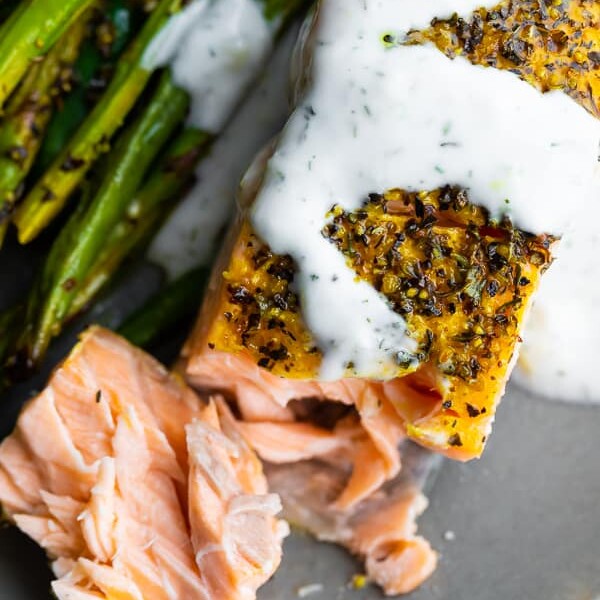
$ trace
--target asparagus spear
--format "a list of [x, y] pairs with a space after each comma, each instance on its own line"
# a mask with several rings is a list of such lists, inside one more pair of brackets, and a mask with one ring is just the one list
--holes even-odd
[[7, 104], [6, 113], [0, 124], [0, 247], [9, 217], [25, 178], [31, 167], [42, 142], [43, 136], [52, 113], [55, 97], [64, 93], [70, 89], [71, 81], [71, 66], [77, 57], [80, 46], [85, 34], [88, 20], [91, 15], [90, 8], [80, 19], [76, 20], [44, 58], [32, 66]]
[[197, 310], [210, 270], [206, 267], [198, 267], [184, 274], [160, 291], [123, 323], [118, 332], [131, 342], [142, 347], [147, 347], [162, 334], [183, 321], [193, 316]]
[[[131, 252], [140, 247], [149, 239], [163, 221], [166, 214], [193, 179], [194, 169], [198, 161], [206, 152], [212, 141], [212, 135], [193, 129], [187, 129], [177, 136], [155, 168], [152, 175], [129, 203], [125, 211], [126, 217], [119, 222], [108, 237], [94, 263], [88, 270], [88, 276], [73, 289], [73, 297], [68, 314], [62, 321], [53, 323], [49, 339], [59, 334], [66, 322], [80, 314], [113, 277], [123, 261]], [[5, 367], [13, 377], [16, 369], [18, 380], [36, 366], [23, 343], [23, 334], [18, 344], [19, 332], [25, 330], [30, 337], [33, 329], [27, 325], [25, 307], [20, 305], [0, 314], [0, 391], [11, 383]], [[73, 242], [78, 239], [79, 232], [90, 217], [88, 210], [89, 202], [81, 202], [55, 242], [36, 284], [31, 292], [28, 304], [30, 315], [33, 307], [43, 306], [43, 298], [52, 289], [54, 273], [58, 271]], [[163, 320], [154, 327], [153, 334], [146, 333], [152, 340], [171, 323], [165, 315]], [[186, 286], [186, 290], [178, 290], [177, 306], [182, 305], [185, 295], [192, 290]], [[103, 206], [97, 205], [95, 210], [102, 210]]]
[[33, 362], [37, 363], [45, 353], [50, 341], [61, 329], [70, 312], [72, 303], [77, 293], [79, 283], [84, 281], [100, 255], [104, 244], [110, 237], [115, 227], [125, 217], [129, 198], [133, 197], [148, 168], [164, 143], [183, 119], [188, 106], [187, 95], [173, 85], [169, 73], [165, 72], [162, 76], [151, 102], [120, 139], [110, 157], [100, 188], [87, 207], [83, 203], [55, 242], [40, 276], [39, 282], [27, 309], [27, 326], [19, 343], [21, 352], [26, 352]]
[[[164, 219], [165, 215], [172, 207], [192, 180], [195, 166], [209, 147], [212, 138], [209, 134], [190, 128], [182, 132], [171, 145], [154, 169], [153, 174], [129, 203], [124, 213], [125, 217], [114, 228], [93, 265], [89, 269], [89, 274], [82, 282], [74, 298], [67, 318], [71, 318], [83, 310], [112, 278], [124, 259], [135, 250], [143, 246]], [[75, 229], [79, 226], [76, 222]]]
[[23, 0], [0, 27], [0, 107], [19, 83], [33, 60], [46, 54], [71, 23], [91, 4], [94, 0]]
[[37, 157], [30, 174], [32, 181], [37, 181], [67, 143], [90, 112], [90, 97], [97, 95], [95, 91], [99, 84], [103, 84], [107, 73], [118, 59], [124, 48], [131, 40], [136, 30], [139, 10], [134, 10], [130, 2], [123, 0], [103, 0], [103, 16], [105, 23], [99, 26], [103, 30], [109, 29], [111, 37], [108, 52], [105, 44], [99, 45], [96, 39], [85, 39], [79, 55], [73, 67], [74, 88], [65, 98], [59, 107], [54, 111]]
[[[130, 203], [121, 204], [122, 210], [109, 210], [112, 215], [108, 220], [98, 216], [108, 212], [107, 207], [111, 207], [111, 195], [104, 194], [106, 204], [99, 202], [81, 203], [56, 241], [28, 304], [27, 328], [19, 343], [19, 349], [36, 362], [42, 357], [52, 337], [58, 334], [66, 321], [84, 308], [99, 290], [111, 277], [120, 263], [133, 248], [139, 247], [156, 228], [172, 204], [168, 201], [177, 197], [190, 179], [197, 161], [213, 139], [209, 134], [192, 129], [185, 129], [167, 153], [160, 168], [152, 170], [152, 176]], [[302, 0], [290, 0], [286, 4], [287, 11], [281, 17], [280, 25], [284, 24], [288, 16], [302, 4]], [[129, 159], [127, 166], [120, 170], [122, 182], [128, 178], [127, 169], [139, 169], [139, 161]], [[170, 94], [185, 96], [183, 92], [171, 86]], [[106, 179], [114, 178], [112, 167], [107, 170]], [[116, 160], [111, 155], [109, 164], [113, 166], [123, 158]], [[82, 268], [82, 256], [85, 264]]]
[[100, 154], [108, 150], [110, 140], [129, 112], [144, 89], [151, 74], [143, 65], [143, 56], [152, 39], [165, 23], [171, 13], [181, 8], [181, 0], [161, 0], [135, 40], [119, 61], [114, 77], [104, 95], [69, 142], [29, 193], [15, 214], [15, 221], [21, 243], [26, 243], [35, 238], [62, 209], [67, 199], [81, 181], [87, 171]]

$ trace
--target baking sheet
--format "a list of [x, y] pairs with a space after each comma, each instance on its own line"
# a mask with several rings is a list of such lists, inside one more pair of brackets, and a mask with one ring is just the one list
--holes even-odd
[[[430, 486], [430, 508], [420, 520], [420, 529], [442, 556], [436, 574], [409, 600], [596, 600], [600, 595], [600, 408], [570, 405], [533, 398], [512, 385], [503, 402], [484, 458], [466, 465], [445, 461]], [[315, 583], [323, 589], [308, 596], [311, 600], [373, 600], [383, 597], [372, 587], [354, 591], [349, 584], [354, 574], [361, 572], [361, 567], [342, 550], [330, 545], [317, 543], [303, 534], [294, 534], [286, 541], [284, 563], [274, 578], [259, 594], [260, 600], [294, 600]], [[67, 353], [79, 329], [92, 321], [114, 326], [158, 287], [161, 273], [146, 263], [130, 265], [111, 294], [101, 299], [93, 313], [72, 326], [55, 346], [43, 372], [33, 381], [15, 387], [0, 399], [0, 435], [11, 430], [19, 406], [36, 387], [40, 389], [51, 367]], [[50, 575], [43, 553], [13, 527], [0, 529], [0, 600], [48, 600]], [[34, 268], [35, 256], [43, 254], [46, 242], [42, 240], [32, 249], [24, 250], [11, 243], [2, 251], [0, 309], [16, 298], [26, 288]], [[174, 340], [155, 349], [164, 361], [173, 356], [179, 340]]]

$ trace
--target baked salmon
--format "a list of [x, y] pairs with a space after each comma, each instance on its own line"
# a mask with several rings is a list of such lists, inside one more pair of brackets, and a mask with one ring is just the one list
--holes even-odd
[[[287, 403], [294, 399], [316, 398], [372, 408], [372, 398], [392, 407], [406, 434], [415, 441], [455, 459], [465, 460], [480, 456], [490, 431], [496, 407], [512, 368], [525, 313], [543, 271], [551, 261], [550, 240], [515, 231], [507, 225], [491, 228], [475, 206], [440, 209], [440, 195], [422, 205], [430, 216], [443, 214], [444, 222], [425, 229], [405, 246], [407, 252], [394, 255], [394, 247], [403, 230], [428, 217], [415, 218], [419, 204], [414, 196], [395, 191], [368, 201], [357, 222], [352, 215], [339, 214], [327, 232], [343, 252], [348, 250], [352, 224], [370, 231], [378, 229], [383, 233], [372, 235], [369, 245], [352, 244], [356, 270], [387, 294], [401, 311], [412, 307], [410, 319], [423, 335], [419, 368], [414, 370], [415, 357], [407, 357], [399, 376], [383, 381], [348, 376], [336, 382], [318, 380], [320, 354], [303, 324], [299, 308], [300, 301], [292, 290], [293, 270], [289, 258], [274, 256], [243, 222], [227, 264], [216, 268], [199, 321], [184, 350], [188, 378], [195, 387], [231, 392], [238, 398], [245, 419], [252, 420], [253, 404], [270, 405], [274, 418], [285, 419]], [[373, 247], [392, 257], [389, 271], [374, 268]], [[451, 272], [456, 290], [444, 284], [434, 290], [436, 274], [443, 271], [445, 279]], [[430, 259], [440, 242], [446, 249], [439, 258]], [[462, 196], [459, 190], [447, 191], [451, 203]], [[470, 239], [469, 229], [479, 219], [478, 235]], [[332, 231], [347, 231], [343, 238]], [[422, 290], [419, 281], [427, 282]]]
[[[351, 362], [337, 381], [323, 381], [320, 375], [325, 355], [304, 317], [305, 294], [298, 288], [299, 263], [292, 256], [275, 253], [256, 231], [252, 214], [265, 183], [276, 178], [270, 161], [292, 151], [275, 143], [265, 158], [267, 175], [258, 173], [241, 195], [239, 213], [217, 265], [194, 332], [184, 349], [188, 377], [194, 386], [235, 394], [246, 420], [253, 420], [253, 406], [270, 407], [272, 420], [288, 420], [287, 403], [294, 399], [332, 400], [361, 407], [364, 396], [373, 396], [395, 412], [404, 434], [417, 443], [460, 461], [480, 457], [491, 430], [496, 410], [516, 360], [524, 321], [542, 276], [552, 262], [556, 234], [519, 228], [506, 214], [500, 219], [478, 203], [467, 188], [451, 184], [437, 188], [414, 191], [398, 188], [373, 190], [356, 210], [347, 210], [334, 201], [328, 213], [322, 214], [322, 236], [337, 249], [359, 282], [370, 284], [404, 320], [416, 348], [398, 350], [393, 374], [385, 377], [358, 377]], [[600, 78], [599, 74], [600, 8], [595, 0], [579, 0], [547, 6], [537, 1], [511, 2], [507, 0], [492, 8], [483, 8], [470, 15], [434, 19], [430, 28], [411, 31], [402, 38], [384, 34], [381, 42], [389, 46], [433, 45], [453, 60], [507, 71], [542, 92], [561, 90], [595, 116], [599, 116]], [[318, 35], [318, 14], [307, 37]], [[307, 124], [313, 116], [311, 106], [305, 106]], [[310, 76], [305, 76], [303, 85], [310, 85]]]
[[60, 600], [115, 598], [146, 600], [180, 599], [248, 600], [256, 597], [256, 590], [273, 574], [281, 559], [282, 538], [287, 534], [286, 524], [275, 517], [281, 507], [278, 495], [269, 494], [260, 462], [243, 437], [227, 406], [216, 398], [204, 403], [178, 377], [170, 375], [159, 363], [112, 332], [93, 326], [52, 376], [46, 388], [24, 407], [13, 433], [0, 444], [0, 500], [6, 517], [46, 550], [57, 578], [51, 586]]

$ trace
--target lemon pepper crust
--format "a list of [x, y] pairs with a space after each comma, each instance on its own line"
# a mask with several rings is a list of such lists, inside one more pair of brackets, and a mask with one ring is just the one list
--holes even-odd
[[[427, 30], [410, 32], [403, 44], [418, 44], [432, 42], [451, 59], [461, 54], [475, 64], [511, 71], [541, 91], [562, 90], [596, 116], [600, 116], [600, 3], [596, 0], [513, 0], [503, 2], [491, 9], [480, 8], [467, 19], [455, 15], [449, 19], [435, 19]], [[388, 39], [386, 44], [393, 44], [396, 40]]]
[[[340, 250], [358, 278], [368, 282], [386, 297], [392, 309], [402, 316], [418, 346], [416, 353], [397, 352], [395, 371], [387, 382], [371, 382], [376, 393], [407, 394], [426, 407], [417, 417], [405, 416], [407, 434], [425, 445], [441, 449], [456, 458], [480, 455], [518, 343], [525, 312], [541, 276], [551, 261], [552, 235], [534, 235], [518, 229], [508, 218], [493, 220], [490, 216], [466, 190], [449, 186], [431, 191], [375, 190], [359, 210], [345, 211], [336, 206], [323, 219], [323, 235]], [[476, 64], [511, 71], [543, 92], [557, 89], [569, 94], [595, 115], [598, 107], [597, 55], [599, 6], [581, 0], [541, 5], [532, 2], [504, 3], [492, 11], [479, 10], [467, 19], [436, 20], [426, 31], [410, 32], [408, 43], [433, 43], [451, 58], [461, 54]], [[204, 340], [216, 351], [243, 353], [257, 365], [281, 377], [312, 380], [318, 379], [322, 356], [302, 319], [301, 302], [293, 287], [296, 267], [290, 257], [277, 257], [257, 238], [246, 220], [239, 234], [224, 277], [219, 310]], [[271, 265], [284, 260], [286, 277], [274, 275]], [[388, 33], [381, 40], [386, 45], [404, 44]], [[345, 377], [353, 377], [353, 364], [346, 364]]]
[[[322, 232], [346, 257], [348, 263], [360, 279], [368, 281], [389, 300], [390, 307], [405, 318], [410, 335], [419, 342], [419, 351], [413, 355], [398, 354], [399, 363], [434, 366], [443, 378], [447, 401], [441, 407], [452, 418], [458, 416], [474, 418], [486, 413], [489, 408], [482, 400], [489, 381], [494, 388], [512, 358], [516, 346], [526, 304], [539, 279], [551, 262], [551, 247], [556, 238], [548, 235], [536, 236], [516, 229], [508, 219], [492, 220], [487, 210], [470, 202], [468, 192], [462, 188], [448, 186], [431, 192], [410, 193], [395, 189], [383, 194], [372, 194], [359, 211], [346, 212], [337, 207], [332, 208], [332, 220]], [[459, 433], [451, 433], [448, 444], [462, 445]]]
[[290, 257], [276, 255], [252, 232], [248, 224], [244, 224], [233, 250], [233, 258], [223, 275], [224, 285], [220, 304], [222, 308], [211, 328], [209, 340], [212, 349], [234, 352], [247, 352], [258, 366], [269, 370], [278, 375], [297, 378], [314, 377], [318, 372], [321, 355], [304, 324], [300, 310], [300, 301], [293, 288], [296, 266]]
[[405, 353], [398, 356], [399, 363], [434, 361], [443, 374], [473, 382], [502, 352], [501, 346], [518, 337], [520, 310], [531, 287], [551, 262], [550, 248], [555, 239], [546, 235], [536, 236], [517, 230], [508, 219], [493, 223], [485, 209], [470, 203], [467, 190], [447, 187], [433, 192], [409, 193], [394, 189], [384, 195], [372, 194], [360, 210], [348, 213], [335, 206], [332, 219], [323, 232], [347, 258], [349, 264], [360, 278], [367, 281], [388, 298], [391, 308], [405, 318], [408, 330], [419, 343], [419, 352], [413, 356]]

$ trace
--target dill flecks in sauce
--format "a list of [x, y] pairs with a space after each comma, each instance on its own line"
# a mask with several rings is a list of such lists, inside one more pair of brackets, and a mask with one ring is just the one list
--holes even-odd
[[599, 122], [561, 90], [543, 94], [509, 72], [475, 65], [459, 55], [452, 61], [433, 44], [415, 45], [396, 44], [410, 31], [426, 29], [433, 19], [449, 19], [456, 9], [467, 16], [481, 6], [479, 2], [432, 0], [428, 2], [400, 2], [396, 0], [321, 0], [307, 42], [312, 48], [309, 76], [304, 77], [297, 107], [279, 140], [250, 215], [253, 229], [275, 253], [292, 255], [299, 269], [295, 279], [301, 301], [303, 318], [323, 353], [322, 378], [342, 377], [349, 362], [360, 376], [387, 379], [390, 375], [389, 358], [415, 354], [414, 341], [405, 317], [391, 309], [387, 297], [362, 282], [321, 235], [328, 209], [337, 203], [347, 214], [355, 211], [370, 192], [398, 188], [414, 192], [437, 189], [449, 184], [469, 190], [470, 202], [485, 207], [496, 221], [507, 214], [516, 228], [537, 233], [562, 234], [573, 213], [574, 203], [596, 202], [599, 187], [597, 169]]
[[[457, 379], [472, 384], [481, 376], [485, 379], [497, 368], [499, 361], [509, 362], [518, 338], [523, 308], [551, 261], [550, 249], [555, 240], [548, 235], [535, 236], [515, 229], [507, 218], [499, 223], [491, 220], [488, 211], [471, 203], [466, 189], [447, 187], [435, 191], [418, 193], [393, 190], [383, 195], [372, 194], [360, 209], [348, 213], [334, 206], [331, 222], [324, 228], [324, 234], [346, 257], [348, 263], [360, 278], [368, 281], [388, 299], [393, 310], [402, 315], [419, 346], [416, 356], [406, 355], [405, 361], [431, 362], [445, 375], [449, 386]], [[469, 416], [477, 417], [481, 410], [470, 404], [467, 408]]]

